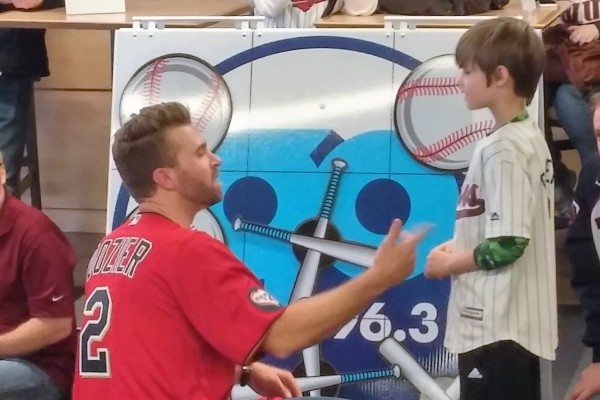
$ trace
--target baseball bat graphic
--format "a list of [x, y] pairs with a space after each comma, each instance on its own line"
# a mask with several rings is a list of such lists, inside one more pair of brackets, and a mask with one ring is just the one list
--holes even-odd
[[[327, 376], [309, 377], [303, 377], [297, 378], [298, 383], [302, 392], [310, 391], [316, 389], [320, 389], [331, 386], [354, 382], [360, 382], [370, 380], [379, 379], [387, 377], [400, 377], [400, 369], [397, 365], [392, 368], [374, 371]], [[243, 386], [235, 385], [232, 391], [231, 396], [232, 400], [256, 400], [262, 397], [262, 396], [253, 391], [249, 386]]]
[[[320, 348], [319, 344], [315, 344], [302, 350], [302, 356], [304, 363], [305, 373], [307, 377], [319, 377], [321, 372], [320, 367]], [[316, 397], [321, 395], [320, 390], [318, 389], [314, 389], [310, 391], [310, 397]]]
[[392, 337], [389, 337], [382, 341], [379, 347], [380, 354], [392, 365], [399, 366], [403, 374], [415, 387], [420, 393], [432, 400], [452, 400], [446, 393], [409, 353], [407, 352], [401, 344]]
[[[332, 170], [323, 202], [321, 206], [320, 216], [313, 237], [323, 239], [325, 236], [330, 216], [338, 189], [342, 173], [347, 167], [347, 163], [341, 159], [334, 159], [332, 162]], [[295, 285], [290, 298], [290, 302], [312, 295], [321, 256], [321, 252], [309, 249], [299, 271]]]
[[258, 234], [264, 236], [295, 244], [308, 249], [330, 256], [339, 260], [348, 262], [362, 267], [369, 268], [372, 264], [375, 256], [376, 248], [369, 246], [354, 243], [316, 238], [309, 236], [295, 234], [289, 231], [243, 221], [240, 217], [233, 222], [233, 227], [236, 231], [241, 230]]
[[446, 393], [448, 397], [452, 400], [459, 400], [460, 396], [460, 381], [459, 377], [456, 377], [450, 386], [446, 389]]
[[[331, 163], [332, 170], [329, 179], [319, 214], [319, 218], [315, 230], [313, 237], [324, 239], [335, 199], [338, 190], [342, 172], [347, 168], [347, 163], [341, 159], [333, 159]], [[302, 298], [310, 297], [313, 293], [318, 271], [319, 264], [321, 259], [321, 253], [309, 249], [306, 254], [297, 276], [290, 299], [290, 303]], [[302, 354], [306, 376], [311, 377], [320, 375], [320, 352], [319, 345], [317, 344], [302, 350]], [[313, 397], [320, 396], [320, 390], [314, 390], [309, 393]]]

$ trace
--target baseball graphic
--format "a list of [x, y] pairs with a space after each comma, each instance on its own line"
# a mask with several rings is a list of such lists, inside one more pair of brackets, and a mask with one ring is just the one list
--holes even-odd
[[466, 169], [477, 141], [486, 136], [493, 128], [494, 122], [488, 111], [471, 111], [467, 106], [458, 83], [459, 72], [452, 53], [427, 60], [414, 69], [406, 78], [399, 88], [396, 99], [394, 115], [395, 127], [401, 142], [416, 160], [428, 166], [442, 170], [457, 171]]
[[230, 91], [222, 77], [215, 69], [204, 61], [190, 55], [172, 54], [153, 59], [138, 70], [128, 82], [121, 97], [119, 114], [121, 126], [134, 114], [144, 107], [164, 102], [177, 101], [187, 106], [191, 115], [192, 122], [203, 135], [210, 149], [214, 152], [225, 138], [232, 116], [232, 104]]

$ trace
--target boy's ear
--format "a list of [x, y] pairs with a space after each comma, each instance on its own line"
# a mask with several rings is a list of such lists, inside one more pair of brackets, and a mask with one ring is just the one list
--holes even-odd
[[501, 65], [496, 68], [492, 75], [492, 78], [493, 84], [500, 87], [504, 86], [509, 82], [510, 78], [510, 74], [508, 70], [505, 66]]

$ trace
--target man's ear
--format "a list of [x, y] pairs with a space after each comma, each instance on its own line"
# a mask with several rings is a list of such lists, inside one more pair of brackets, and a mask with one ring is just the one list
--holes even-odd
[[176, 184], [176, 176], [175, 171], [171, 168], [156, 168], [153, 173], [153, 179], [157, 187], [159, 187], [168, 190], [175, 188]]

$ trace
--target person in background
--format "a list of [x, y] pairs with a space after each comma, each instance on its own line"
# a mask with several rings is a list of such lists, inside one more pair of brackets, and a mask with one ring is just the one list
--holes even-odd
[[57, 226], [42, 212], [23, 203], [5, 190], [7, 172], [0, 152], [0, 374], [0, 399], [21, 400], [61, 400], [70, 394], [73, 377], [76, 343], [74, 311], [73, 280], [72, 275], [76, 260], [72, 247]]
[[270, 28], [312, 28], [317, 20], [325, 16], [339, 11], [342, 7], [344, 0], [248, 0], [255, 16], [265, 16], [265, 27]]
[[[600, 156], [596, 152], [583, 165], [578, 182], [574, 204], [576, 216], [567, 233], [566, 246], [571, 272], [571, 283], [580, 301], [585, 321], [585, 330], [583, 338], [583, 343], [592, 350], [592, 363], [582, 371], [578, 381], [573, 388], [569, 396], [570, 400], [588, 400], [594, 395], [600, 395], [600, 243]], [[600, 150], [600, 94], [592, 95], [593, 113], [593, 123], [597, 145]]]
[[[49, 70], [47, 52], [45, 44], [45, 30], [39, 29], [0, 28], [0, 149], [3, 153], [7, 172], [7, 188], [10, 193], [20, 196], [18, 185], [25, 147], [30, 132], [30, 110], [33, 99], [33, 88], [34, 82], [49, 75]], [[46, 7], [55, 6], [56, 0], [0, 0], [0, 12], [12, 9], [31, 10]]]

